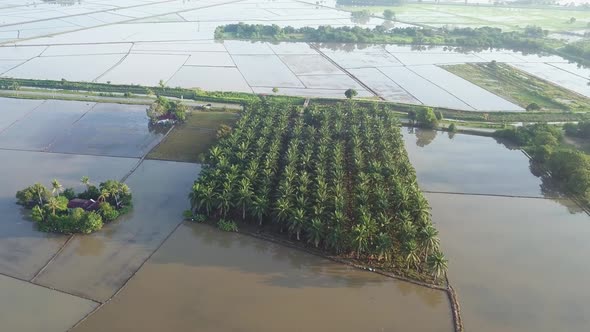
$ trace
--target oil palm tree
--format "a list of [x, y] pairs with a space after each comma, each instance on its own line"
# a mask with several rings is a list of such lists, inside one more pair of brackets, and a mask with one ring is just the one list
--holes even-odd
[[50, 197], [45, 205], [45, 207], [51, 211], [53, 216], [55, 216], [57, 211], [63, 211], [67, 209], [67, 203], [68, 203], [67, 199], [65, 199], [57, 197]]
[[254, 216], [258, 219], [259, 225], [260, 226], [262, 226], [262, 222], [264, 217], [267, 213], [269, 206], [269, 201], [267, 196], [266, 195], [263, 195], [259, 196], [255, 196], [251, 203], [251, 209]]
[[368, 225], [363, 224], [359, 224], [353, 227], [353, 233], [352, 244], [356, 251], [357, 258], [360, 258], [361, 254], [362, 254], [368, 250], [369, 243], [370, 231], [367, 226]]
[[393, 243], [392, 238], [389, 234], [382, 232], [377, 237], [377, 251], [378, 259], [381, 260], [390, 261], [391, 259], [391, 254], [393, 250]]
[[99, 203], [100, 202], [104, 202], [109, 198], [111, 194], [109, 190], [103, 189], [102, 189], [98, 198]]
[[276, 205], [274, 209], [274, 220], [281, 225], [281, 229], [282, 229], [282, 225], [287, 221], [289, 217], [292, 213], [292, 206], [289, 200], [285, 197], [282, 197], [277, 200]]
[[428, 268], [434, 277], [435, 281], [441, 276], [445, 274], [448, 268], [448, 261], [445, 257], [443, 253], [439, 251], [436, 251], [429, 257], [428, 262]]
[[406, 264], [408, 270], [412, 265], [415, 269], [416, 268], [420, 262], [418, 247], [415, 241], [413, 240], [409, 240], [403, 244], [403, 246], [404, 260]]
[[88, 176], [83, 176], [80, 181], [81, 181], [82, 184], [86, 186], [87, 190], [88, 190], [91, 184], [90, 179]]
[[434, 252], [438, 251], [440, 243], [438, 236], [438, 232], [432, 225], [428, 225], [421, 229], [418, 233], [418, 238], [420, 250], [422, 251], [423, 256], [427, 259]]
[[311, 222], [307, 231], [308, 241], [308, 243], [313, 243], [316, 248], [318, 247], [323, 235], [323, 228], [322, 221], [318, 218], [313, 218]]
[[37, 197], [38, 201], [38, 205], [43, 205], [45, 200], [46, 200], [48, 195], [48, 191], [46, 187], [39, 183], [35, 183], [32, 187], [32, 190], [35, 196]]
[[251, 181], [247, 178], [242, 178], [238, 184], [238, 189], [236, 193], [236, 201], [237, 205], [241, 206], [242, 212], [242, 220], [244, 220], [246, 216], [246, 209], [248, 205], [249, 205], [251, 201], [253, 196], [253, 192], [251, 188]]
[[293, 212], [291, 217], [289, 220], [289, 230], [292, 234], [296, 234], [296, 238], [299, 242], [300, 238], [300, 234], [303, 228], [303, 227], [305, 220], [305, 210], [302, 208], [296, 208]]
[[56, 178], [51, 182], [52, 186], [52, 194], [59, 196], [63, 189], [63, 187]]

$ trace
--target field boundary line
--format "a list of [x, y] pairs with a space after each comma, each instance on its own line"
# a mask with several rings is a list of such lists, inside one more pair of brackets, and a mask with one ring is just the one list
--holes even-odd
[[20, 281], [25, 283], [43, 288], [60, 293], [79, 298], [95, 303], [100, 305], [102, 303], [98, 301], [81, 295], [79, 295], [62, 290], [49, 286], [41, 284], [34, 283], [28, 280], [17, 277], [0, 272], [0, 275], [11, 279]]
[[346, 69], [338, 64], [337, 62], [332, 59], [319, 49], [315, 43], [307, 43], [311, 48], [315, 50], [318, 54], [331, 63], [337, 68], [347, 75], [352, 79], [364, 89], [380, 99], [381, 100], [386, 100], [374, 90], [351, 73]]
[[132, 274], [126, 280], [120, 288], [110, 297], [105, 301], [101, 303], [93, 310], [80, 319], [80, 320], [65, 332], [69, 332], [73, 330], [95, 313], [100, 310], [103, 306], [107, 304], [119, 294], [143, 267], [147, 261], [151, 259], [151, 258], [164, 244], [179, 228], [179, 227], [185, 223], [181, 220], [173, 229], [163, 240], [158, 246], [155, 250], [153, 250], [150, 254]]

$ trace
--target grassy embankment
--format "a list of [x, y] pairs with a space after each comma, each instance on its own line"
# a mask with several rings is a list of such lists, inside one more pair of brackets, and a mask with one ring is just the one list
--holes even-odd
[[537, 104], [543, 110], [549, 112], [588, 112], [590, 109], [590, 99], [558, 86], [525, 73], [508, 65], [502, 64], [479, 63], [477, 64], [467, 64], [444, 66], [445, 69], [479, 86], [505, 98], [515, 103], [524, 108], [533, 103]]
[[[367, 10], [380, 17], [385, 9], [389, 9], [395, 13], [397, 19], [403, 22], [432, 26], [442, 26], [447, 25], [451, 26], [472, 27], [491, 26], [501, 28], [505, 30], [519, 30], [529, 25], [541, 26], [545, 29], [558, 32], [584, 30], [590, 20], [590, 11], [581, 9], [552, 7], [514, 6], [492, 6], [480, 4], [475, 5], [453, 4], [414, 4], [395, 6], [342, 6], [338, 8], [349, 11], [358, 11]], [[577, 20], [571, 22], [572, 17]]]
[[[3, 97], [8, 97], [43, 99], [50, 99], [52, 95], [57, 94], [56, 98], [61, 99], [104, 102], [149, 104], [153, 101], [153, 97], [147, 98], [151, 93], [173, 98], [183, 97], [186, 101], [207, 102], [243, 105], [260, 100], [260, 95], [244, 93], [222, 92], [211, 92], [179, 88], [169, 88], [92, 83], [42, 80], [0, 78], [0, 88]], [[445, 118], [466, 121], [475, 122], [478, 127], [494, 128], [504, 123], [519, 122], [581, 121], [590, 119], [590, 113], [575, 112], [550, 112], [546, 111], [534, 112], [483, 112], [463, 111], [440, 108], [434, 110], [441, 111]], [[421, 106], [382, 101], [378, 103], [389, 110], [401, 114], [406, 113], [412, 110], [417, 111], [425, 106]], [[303, 104], [305, 98], [299, 97], [284, 96], [280, 95], [267, 95], [268, 100], [285, 102], [297, 105]], [[318, 98], [311, 98], [311, 104], [328, 105], [338, 102], [342, 99]], [[363, 107], [377, 102], [359, 99], [357, 103]], [[14, 92], [14, 94], [7, 94], [3, 92]]]
[[217, 139], [217, 130], [222, 125], [233, 126], [238, 117], [236, 113], [226, 112], [190, 112], [187, 117], [186, 122], [176, 126], [164, 140], [153, 150], [147, 155], [147, 159], [169, 160], [187, 162], [199, 162], [200, 155], [207, 152]]

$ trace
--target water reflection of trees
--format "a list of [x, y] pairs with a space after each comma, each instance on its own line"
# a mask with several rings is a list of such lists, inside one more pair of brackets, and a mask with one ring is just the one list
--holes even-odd
[[416, 127], [408, 127], [408, 131], [410, 134], [414, 134], [416, 137], [416, 145], [420, 147], [424, 147], [428, 145], [433, 142], [437, 135], [438, 131], [433, 130], [429, 129], [425, 129]]
[[[571, 214], [584, 213], [584, 211], [575, 203], [571, 199], [567, 193], [562, 188], [559, 183], [550, 176], [547, 173], [540, 164], [535, 162], [529, 158], [529, 170], [534, 176], [538, 177], [541, 181], [540, 187], [541, 193], [544, 197], [552, 200], [567, 208], [568, 212]], [[521, 150], [521, 149], [508, 141], [500, 138], [495, 138], [496, 142], [501, 145], [510, 150]]]

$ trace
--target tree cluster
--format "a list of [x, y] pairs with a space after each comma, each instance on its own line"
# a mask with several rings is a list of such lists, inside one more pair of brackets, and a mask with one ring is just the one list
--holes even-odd
[[551, 175], [561, 183], [564, 189], [576, 195], [587, 203], [590, 203], [590, 156], [580, 151], [561, 147], [560, 143], [563, 138], [562, 132], [558, 127], [545, 124], [534, 124], [519, 127], [501, 130], [496, 132], [497, 136], [507, 139], [516, 144], [522, 147], [530, 154], [534, 161], [540, 163], [547, 168]]
[[[101, 229], [103, 225], [116, 219], [121, 215], [127, 213], [131, 205], [132, 195], [128, 186], [118, 181], [110, 180], [102, 183], [97, 187], [91, 184], [88, 177], [83, 177], [82, 182], [87, 187], [84, 192], [76, 194], [72, 188], [64, 189], [57, 180], [53, 180], [51, 190], [39, 183], [35, 184], [16, 193], [17, 203], [31, 210], [31, 217], [41, 231], [68, 234], [80, 233], [89, 234]], [[78, 207], [69, 210], [68, 205], [72, 199], [90, 200], [97, 203], [97, 208], [87, 211]]]
[[231, 219], [256, 223], [279, 233], [287, 232], [290, 237], [331, 253], [404, 268], [408, 271], [431, 272], [436, 279], [444, 273], [447, 262], [439, 247], [438, 232], [432, 224], [429, 205], [417, 184], [415, 172], [407, 156], [397, 120], [391, 113], [376, 107], [366, 108], [350, 101], [332, 106], [310, 106], [303, 111], [291, 105], [261, 102], [247, 106], [230, 135], [223, 138], [211, 149], [207, 165], [194, 185], [190, 197], [195, 213], [204, 214], [212, 219]]
[[[289, 26], [282, 28], [276, 25], [267, 25], [239, 23], [217, 27], [215, 34], [216, 38], [221, 39], [226, 38], [276, 40], [298, 40], [318, 42], [367, 43], [406, 43], [430, 45], [446, 45], [479, 48], [503, 48], [532, 51], [552, 50], [546, 42], [547, 31], [535, 26], [528, 26], [522, 31], [515, 31], [503, 32], [502, 29], [490, 27], [467, 28], [444, 28], [436, 29], [411, 27], [387, 29], [383, 26], [378, 26], [372, 29], [359, 27], [341, 27], [321, 26], [316, 28], [310, 27], [293, 28]], [[356, 15], [364, 15], [358, 11]]]
[[157, 96], [156, 100], [149, 107], [146, 111], [146, 113], [149, 118], [151, 123], [156, 123], [162, 120], [170, 120], [180, 122], [186, 121], [186, 117], [187, 107], [180, 101], [175, 101], [173, 102], [166, 98], [162, 96]]
[[584, 138], [586, 139], [590, 139], [590, 121], [581, 121], [576, 124], [572, 123], [568, 123], [564, 125], [564, 128], [566, 135], [574, 137]]

